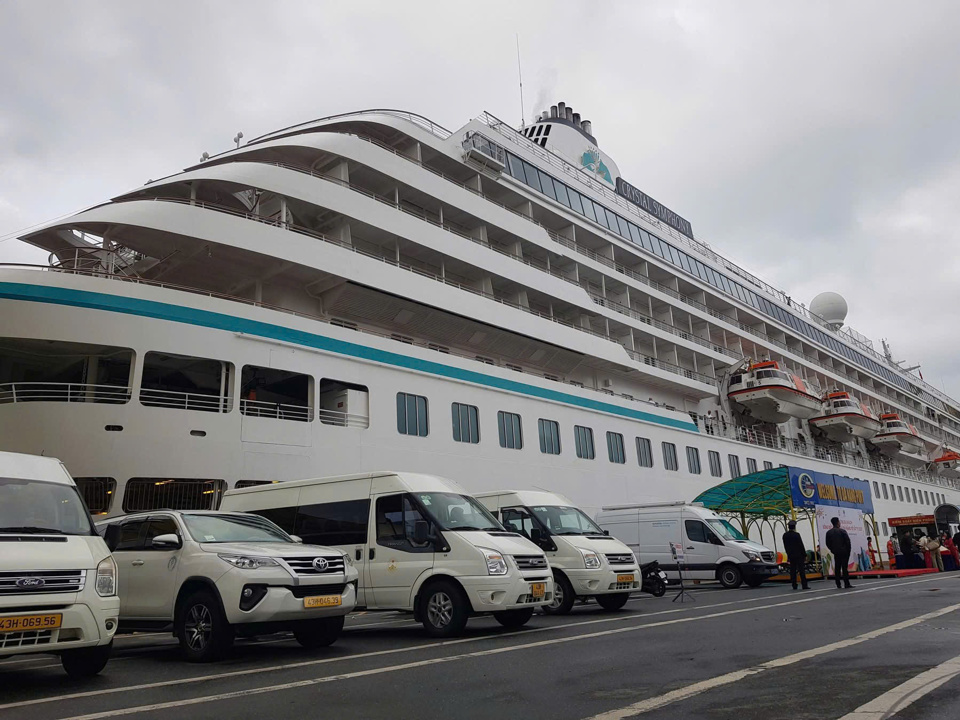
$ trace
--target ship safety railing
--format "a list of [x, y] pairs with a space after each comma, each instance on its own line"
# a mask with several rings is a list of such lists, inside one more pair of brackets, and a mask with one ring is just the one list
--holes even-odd
[[218, 508], [223, 494], [227, 488], [227, 483], [223, 480], [192, 479], [142, 478], [129, 479], [124, 487], [123, 506], [124, 512], [128, 513], [164, 509], [212, 510]]
[[114, 478], [102, 477], [78, 477], [73, 478], [87, 508], [92, 515], [104, 515], [109, 513], [118, 483]]
[[314, 419], [313, 408], [309, 406], [279, 403], [268, 401], [240, 399], [240, 411], [243, 415], [266, 418], [304, 422], [309, 422]]
[[232, 398], [215, 394], [205, 394], [149, 388], [142, 388], [139, 397], [140, 403], [145, 406], [225, 413], [231, 412], [233, 404]]
[[319, 409], [319, 418], [320, 422], [325, 424], [343, 427], [358, 428], [365, 428], [369, 427], [369, 416], [363, 414], [351, 413], [326, 409]]
[[115, 385], [80, 383], [18, 382], [0, 384], [0, 404], [32, 402], [89, 402], [111, 404], [122, 404], [128, 402], [131, 396], [131, 388]]

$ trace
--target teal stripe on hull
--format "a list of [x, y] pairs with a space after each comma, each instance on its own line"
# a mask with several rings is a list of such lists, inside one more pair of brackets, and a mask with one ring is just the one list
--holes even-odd
[[225, 314], [159, 302], [73, 289], [17, 283], [0, 282], [0, 298], [65, 305], [152, 318], [267, 338], [343, 355], [498, 389], [688, 431], [699, 432], [695, 424], [575, 395], [416, 358], [299, 330]]

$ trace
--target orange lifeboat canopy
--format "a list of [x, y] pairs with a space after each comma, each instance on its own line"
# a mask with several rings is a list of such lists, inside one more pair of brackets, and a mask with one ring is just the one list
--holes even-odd
[[935, 459], [934, 462], [937, 463], [943, 463], [955, 461], [960, 461], [960, 456], [957, 452], [948, 450], [942, 456]]
[[775, 361], [762, 361], [764, 362], [754, 363], [749, 366], [749, 370], [752, 371], [762, 369], [772, 369], [779, 370], [779, 363]]
[[898, 413], [885, 413], [880, 416], [880, 420], [900, 420]]
[[849, 392], [832, 392], [827, 394], [827, 400], [842, 399], [850, 399]]

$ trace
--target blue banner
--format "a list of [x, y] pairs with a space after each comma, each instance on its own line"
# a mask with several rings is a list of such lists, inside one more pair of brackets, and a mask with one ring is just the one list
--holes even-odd
[[842, 507], [853, 508], [872, 514], [874, 510], [869, 482], [844, 476], [833, 475], [833, 479], [836, 490], [838, 504]]
[[812, 508], [817, 505], [844, 507], [860, 510], [865, 513], [873, 513], [874, 510], [869, 482], [842, 476], [833, 475], [789, 466], [788, 470], [792, 503], [794, 508]]

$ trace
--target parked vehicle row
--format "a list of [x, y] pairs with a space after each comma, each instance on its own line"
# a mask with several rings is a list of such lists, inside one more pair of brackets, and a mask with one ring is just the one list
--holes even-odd
[[[227, 492], [218, 511], [158, 510], [113, 518], [94, 526], [70, 475], [58, 460], [0, 452], [0, 541], [13, 552], [0, 553], [0, 657], [33, 652], [58, 653], [68, 674], [94, 675], [105, 667], [116, 632], [172, 630], [188, 660], [201, 663], [220, 657], [236, 639], [287, 630], [307, 649], [333, 644], [354, 609], [410, 611], [432, 637], [459, 635], [472, 615], [490, 614], [508, 629], [523, 626], [538, 607], [551, 614], [567, 614], [577, 600], [595, 599], [606, 611], [623, 608], [631, 593], [644, 589], [660, 597], [666, 590], [666, 574], [678, 565], [663, 554], [675, 537], [721, 547], [689, 567], [688, 573], [711, 571], [728, 587], [765, 576], [765, 548], [747, 542], [725, 521], [700, 507], [677, 505], [604, 509], [596, 522], [562, 496], [546, 492], [508, 491], [471, 496], [451, 480], [413, 473], [382, 472], [269, 484]], [[732, 564], [737, 581], [724, 577]], [[654, 561], [638, 567], [638, 555]]]

